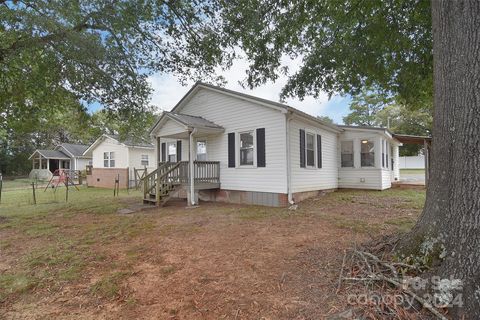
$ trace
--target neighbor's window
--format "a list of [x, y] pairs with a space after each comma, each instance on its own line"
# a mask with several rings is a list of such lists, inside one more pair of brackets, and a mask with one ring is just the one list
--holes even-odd
[[306, 136], [306, 162], [307, 166], [314, 167], [315, 165], [315, 156], [314, 143], [315, 137], [313, 134], [307, 133]]
[[141, 155], [141, 165], [144, 166], [148, 166], [149, 164], [149, 162], [148, 155]]
[[206, 141], [197, 141], [197, 153], [196, 151], [197, 158], [196, 156], [197, 161], [206, 161], [207, 159]]
[[240, 165], [253, 165], [254, 145], [254, 140], [253, 131], [249, 131], [251, 132], [246, 132], [240, 133]]
[[375, 162], [374, 160], [375, 156], [374, 147], [374, 142], [369, 140], [361, 140], [361, 166], [364, 167], [373, 167], [375, 166]]
[[177, 162], [176, 157], [177, 152], [176, 147], [176, 143], [174, 142], [168, 144], [168, 162]]
[[115, 167], [115, 161], [114, 152], [104, 152], [104, 167]]
[[353, 153], [353, 141], [342, 141], [341, 144], [341, 167], [352, 167], [354, 166]]

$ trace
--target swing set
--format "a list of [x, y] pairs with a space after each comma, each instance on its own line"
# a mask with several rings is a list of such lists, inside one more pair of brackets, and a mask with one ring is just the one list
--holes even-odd
[[56, 169], [53, 173], [53, 175], [44, 190], [44, 193], [50, 186], [55, 189], [54, 190], [54, 194], [56, 192], [59, 185], [63, 183], [67, 189], [68, 190], [69, 185], [70, 185], [75, 187], [77, 191], [79, 191], [78, 187], [75, 185], [73, 179], [72, 179], [70, 174], [70, 170], [60, 169]]

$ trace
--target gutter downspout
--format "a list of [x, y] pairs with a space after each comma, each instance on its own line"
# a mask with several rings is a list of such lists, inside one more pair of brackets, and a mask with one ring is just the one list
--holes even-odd
[[285, 114], [286, 124], [286, 165], [287, 173], [286, 171], [287, 177], [287, 192], [288, 200], [289, 204], [294, 204], [292, 191], [291, 180], [291, 163], [290, 142], [290, 121], [292, 120], [291, 115], [291, 111], [289, 111]]
[[190, 177], [190, 202], [191, 206], [195, 206], [194, 185], [194, 172], [195, 174], [194, 167], [194, 159], [193, 161], [194, 155], [193, 140], [193, 136], [197, 131], [195, 127], [194, 129], [190, 131], [189, 138], [189, 157]]

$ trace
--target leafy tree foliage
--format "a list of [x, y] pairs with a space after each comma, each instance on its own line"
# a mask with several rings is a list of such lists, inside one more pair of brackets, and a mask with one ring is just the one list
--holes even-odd
[[385, 96], [368, 90], [364, 90], [358, 95], [354, 96], [350, 105], [350, 113], [342, 119], [346, 125], [374, 126], [379, 126], [379, 122], [377, 117], [377, 113], [383, 109], [387, 105], [392, 101]]
[[358, 94], [362, 88], [373, 87], [393, 95], [398, 95], [410, 105], [430, 104], [432, 100], [432, 71], [433, 65], [430, 2], [419, 0], [368, 1], [354, 0], [329, 0], [317, 1], [301, 0], [279, 1], [255, 0], [239, 0], [227, 3], [224, 13], [227, 34], [232, 34], [234, 42], [240, 43], [251, 63], [247, 75], [246, 84], [253, 87], [277, 78], [280, 74], [289, 72], [282, 65], [282, 58], [289, 57], [301, 59], [301, 68], [290, 76], [288, 82], [282, 91], [283, 96], [296, 96], [302, 98], [308, 95], [318, 96], [320, 92]]
[[[174, 73], [182, 79], [200, 79], [221, 82], [213, 73], [217, 65], [228, 65], [234, 54], [224, 50], [219, 33], [218, 4], [216, 0], [170, 1], [145, 0], [141, 1], [116, 0], [80, 1], [46, 0], [0, 0], [0, 119], [1, 171], [24, 172], [28, 166], [24, 160], [32, 150], [38, 147], [50, 147], [58, 142], [87, 142], [102, 132], [104, 127], [122, 134], [141, 136], [152, 117], [152, 109], [148, 106], [150, 90], [147, 78], [151, 72]], [[109, 111], [91, 117], [81, 104], [97, 102]]]
[[109, 109], [142, 110], [147, 105], [150, 89], [146, 80], [148, 74], [155, 71], [175, 73], [187, 78], [213, 78], [214, 66], [223, 63], [225, 55], [216, 44], [219, 39], [215, 28], [218, 23], [215, 14], [216, 3], [212, 1], [157, 1], [153, 0], [139, 1], [115, 0], [83, 1], [37, 0], [0, 0], [0, 58], [1, 108], [11, 105], [20, 108], [28, 109], [32, 106], [54, 101], [61, 104], [66, 91], [77, 100], [81, 99], [88, 102], [97, 101]]

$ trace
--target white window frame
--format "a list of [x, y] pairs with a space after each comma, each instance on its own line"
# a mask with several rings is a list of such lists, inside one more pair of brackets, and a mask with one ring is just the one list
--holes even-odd
[[[340, 143], [340, 168], [355, 168], [355, 141], [353, 140], [341, 140]], [[352, 165], [350, 166], [343, 166], [342, 155], [342, 143], [344, 143], [345, 142], [350, 142], [352, 146], [352, 154], [351, 152], [352, 158]]]
[[[308, 131], [305, 130], [305, 167], [308, 168], [313, 169], [317, 168], [316, 163], [317, 165], [316, 146], [316, 134], [312, 132]], [[308, 135], [312, 136], [313, 138], [313, 165], [309, 165], [308, 162]]]
[[[375, 168], [375, 161], [376, 147], [375, 140], [371, 138], [363, 138], [361, 139], [360, 140], [360, 164], [361, 168]], [[372, 165], [366, 166], [365, 167], [362, 163], [362, 149], [363, 141], [367, 141], [368, 142], [364, 144], [370, 143], [374, 144], [373, 145], [373, 161]]]
[[[147, 166], [148, 168], [149, 164], [149, 155], [147, 154], [142, 154], [141, 157], [140, 165], [143, 166]], [[146, 163], [146, 164], [144, 163], [145, 161]]]
[[[257, 157], [256, 152], [257, 148], [256, 141], [256, 129], [245, 129], [247, 130], [242, 130], [237, 132], [236, 137], [236, 158], [237, 168], [256, 168], [257, 166]], [[241, 151], [241, 134], [245, 134], [243, 133], [251, 133], [253, 137], [253, 163], [251, 164], [241, 164], [240, 149]]]
[[167, 142], [166, 147], [166, 161], [169, 162], [170, 162], [170, 145], [174, 145], [175, 147], [175, 154], [171, 156], [173, 156], [175, 157], [175, 161], [172, 162], [176, 162], [178, 161], [177, 158], [178, 151], [177, 148], [177, 142], [175, 141], [173, 142]]
[[[111, 151], [112, 152], [103, 152], [104, 157], [103, 159], [104, 165], [103, 163], [104, 168], [115, 168], [115, 152]], [[106, 167], [105, 162], [107, 162], [107, 166]], [[113, 164], [112, 166], [112, 162], [113, 160]]]
[[[208, 161], [207, 143], [207, 141], [205, 140], [197, 140], [195, 144], [195, 152], [196, 160], [199, 161]], [[206, 154], [205, 155], [205, 160], [199, 160], [198, 157], [199, 153], [198, 152], [198, 143], [204, 143], [205, 145], [205, 153], [200, 153], [200, 155]]]

